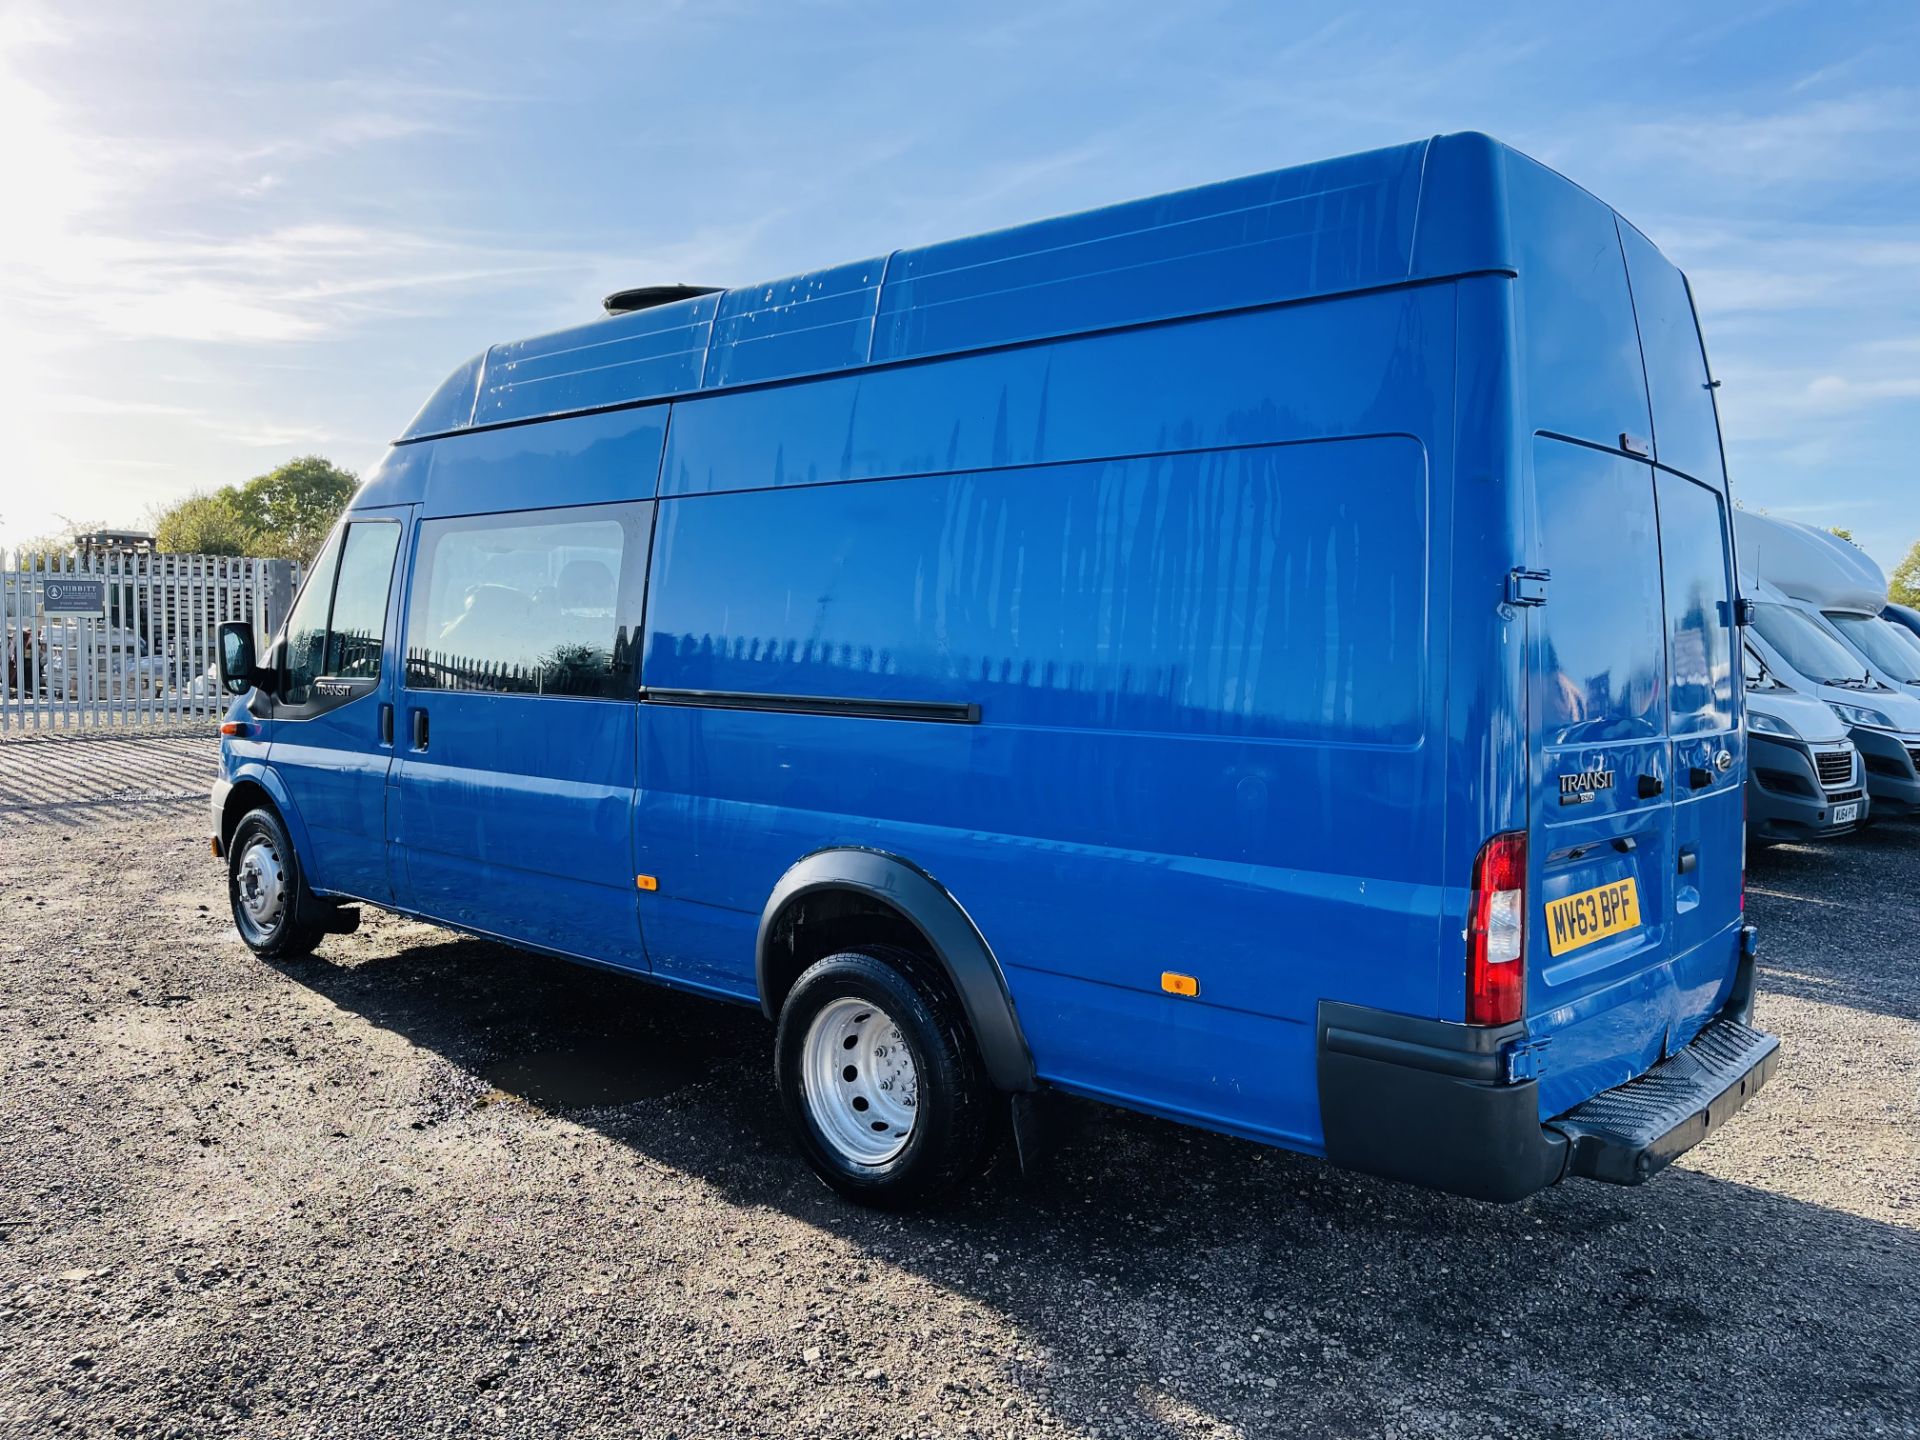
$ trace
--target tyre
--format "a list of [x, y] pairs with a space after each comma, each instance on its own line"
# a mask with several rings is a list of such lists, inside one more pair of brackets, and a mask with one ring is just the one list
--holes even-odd
[[269, 808], [258, 808], [245, 815], [236, 827], [228, 846], [230, 903], [234, 922], [243, 940], [255, 954], [267, 959], [288, 959], [306, 956], [314, 950], [326, 929], [317, 914], [320, 905], [306, 889], [295, 850], [278, 815]]
[[789, 993], [779, 1015], [774, 1069], [784, 1107], [806, 1160], [827, 1185], [855, 1202], [891, 1208], [908, 1207], [939, 1196], [983, 1170], [1001, 1134], [1001, 1100], [987, 1079], [962, 1009], [936, 966], [911, 951], [876, 947], [834, 954], [809, 967]]

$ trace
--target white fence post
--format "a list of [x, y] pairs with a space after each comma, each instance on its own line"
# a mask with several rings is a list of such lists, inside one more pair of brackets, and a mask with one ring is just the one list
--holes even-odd
[[[223, 621], [251, 621], [262, 654], [285, 616], [300, 576], [300, 566], [255, 558], [160, 554], [146, 551], [78, 552], [61, 555], [0, 551], [0, 737], [39, 733], [89, 733], [135, 726], [194, 723], [223, 713], [227, 696], [202, 682], [207, 665], [217, 658], [217, 628]], [[99, 616], [46, 615], [46, 583], [63, 577], [98, 581], [106, 598]]]

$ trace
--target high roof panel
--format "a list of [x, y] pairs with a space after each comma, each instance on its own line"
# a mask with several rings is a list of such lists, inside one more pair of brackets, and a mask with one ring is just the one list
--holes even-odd
[[1459, 134], [1212, 184], [610, 317], [495, 348], [444, 384], [401, 438], [683, 396], [692, 392], [805, 377], [848, 369], [1510, 267], [1504, 210], [1503, 147], [1483, 136]]

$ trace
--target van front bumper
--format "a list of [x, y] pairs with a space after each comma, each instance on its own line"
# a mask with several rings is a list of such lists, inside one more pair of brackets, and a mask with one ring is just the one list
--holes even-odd
[[[1749, 731], [1747, 825], [1752, 838], [1762, 841], [1805, 841], [1844, 835], [1864, 824], [1871, 804], [1864, 786], [1863, 765], [1854, 757], [1846, 784], [1827, 790], [1818, 772], [1815, 754], [1831, 755], [1841, 747], [1831, 742], [1812, 745]], [[1853, 819], [1837, 823], [1832, 816], [1836, 805], [1855, 805]]]
[[1920, 738], [1855, 726], [1848, 733], [1862, 756], [1867, 787], [1877, 816], [1920, 814]]
[[1772, 1075], [1780, 1055], [1778, 1038], [1751, 1028], [1752, 945], [1749, 933], [1731, 1001], [1692, 1043], [1633, 1080], [1542, 1123], [1535, 1080], [1508, 1080], [1510, 1050], [1527, 1038], [1524, 1023], [1491, 1029], [1416, 1018], [1335, 1002], [1321, 1002], [1317, 1027], [1320, 1109], [1328, 1159], [1344, 1167], [1487, 1201], [1513, 1202], [1573, 1175], [1619, 1184], [1641, 1184], [1723, 1125]]

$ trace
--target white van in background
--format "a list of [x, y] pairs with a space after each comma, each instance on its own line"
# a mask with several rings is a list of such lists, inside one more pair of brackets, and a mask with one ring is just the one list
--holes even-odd
[[1867, 821], [1869, 806], [1862, 763], [1845, 725], [1829, 705], [1799, 693], [1774, 676], [1750, 644], [1744, 647], [1746, 709], [1749, 738], [1749, 779], [1746, 813], [1747, 836], [1751, 845], [1834, 838], [1857, 829]]
[[1850, 726], [1850, 737], [1861, 755], [1875, 815], [1920, 814], [1920, 688], [1883, 678], [1865, 656], [1848, 643], [1828, 613], [1875, 617], [1886, 602], [1886, 584], [1877, 564], [1856, 547], [1824, 530], [1738, 510], [1735, 520], [1745, 594], [1757, 603], [1747, 640], [1773, 676], [1792, 689], [1828, 704]]

